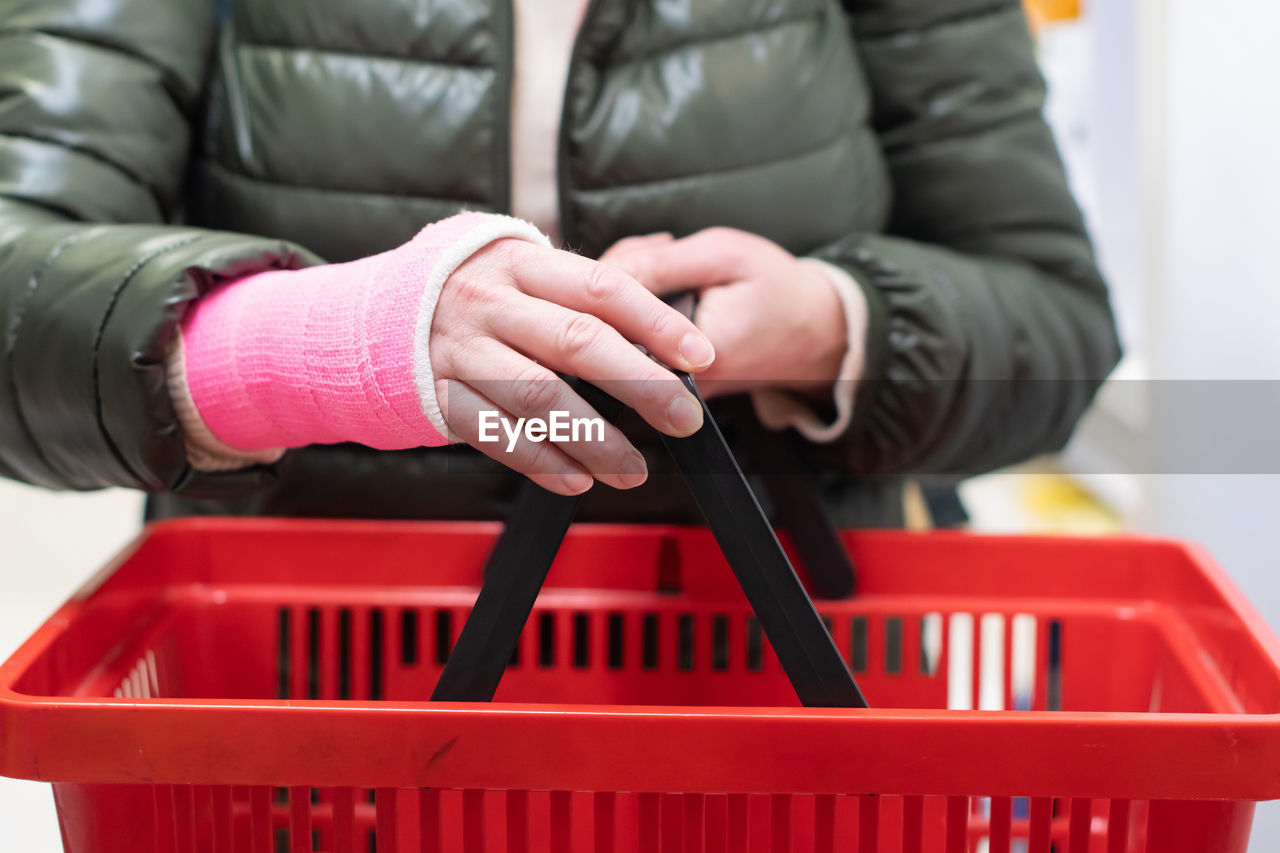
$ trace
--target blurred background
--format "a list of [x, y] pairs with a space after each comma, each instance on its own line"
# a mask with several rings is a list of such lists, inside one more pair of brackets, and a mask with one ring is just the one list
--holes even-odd
[[[1225, 380], [1247, 394], [1246, 380], [1280, 380], [1280, 284], [1273, 270], [1280, 229], [1280, 99], [1275, 86], [1280, 77], [1280, 5], [1247, 0], [1028, 0], [1051, 93], [1047, 109], [1110, 280], [1128, 355], [1064, 455], [971, 480], [960, 489], [976, 530], [1098, 534], [1130, 529], [1204, 543], [1274, 628], [1280, 629], [1280, 542], [1271, 536], [1280, 520], [1280, 478], [1274, 465], [1203, 466], [1189, 464], [1215, 440], [1169, 389], [1194, 381]], [[72, 591], [138, 530], [142, 497], [133, 493], [53, 494], [0, 480], [0, 522], [4, 586], [0, 596], [0, 658], [6, 656]], [[46, 786], [0, 779], [0, 826], [6, 850], [48, 853], [60, 849], [52, 798]], [[1259, 806], [1251, 851], [1280, 851], [1280, 803]], [[1258, 413], [1262, 434], [1277, 430]]]

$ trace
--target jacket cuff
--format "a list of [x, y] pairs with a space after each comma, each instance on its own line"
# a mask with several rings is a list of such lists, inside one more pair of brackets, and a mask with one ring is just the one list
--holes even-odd
[[866, 362], [869, 316], [868, 301], [863, 289], [850, 273], [822, 260], [802, 257], [799, 261], [822, 272], [835, 289], [843, 308], [847, 338], [847, 345], [839, 374], [833, 386], [834, 418], [827, 423], [803, 398], [789, 392], [770, 388], [752, 392], [751, 399], [757, 417], [765, 427], [775, 430], [793, 428], [809, 441], [816, 443], [830, 443], [844, 433], [852, 420], [857, 384], [864, 374]]

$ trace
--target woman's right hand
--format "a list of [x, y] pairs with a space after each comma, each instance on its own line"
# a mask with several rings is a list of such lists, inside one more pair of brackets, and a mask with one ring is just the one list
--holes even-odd
[[509, 450], [507, 436], [499, 432], [499, 441], [480, 441], [481, 413], [490, 412], [514, 425], [519, 418], [549, 419], [553, 411], [566, 412], [571, 419], [599, 416], [557, 373], [581, 377], [637, 411], [654, 428], [676, 437], [690, 434], [702, 426], [702, 408], [677, 378], [636, 347], [638, 343], [664, 363], [692, 372], [707, 368], [715, 356], [708, 338], [690, 322], [621, 270], [576, 255], [519, 239], [500, 239], [480, 249], [454, 271], [443, 286], [431, 325], [430, 356], [437, 398], [450, 432], [494, 459], [526, 475], [551, 491], [569, 495], [584, 492], [595, 478], [616, 488], [631, 488], [645, 481], [645, 459], [616, 428], [606, 422], [602, 441], [532, 442], [519, 438]]

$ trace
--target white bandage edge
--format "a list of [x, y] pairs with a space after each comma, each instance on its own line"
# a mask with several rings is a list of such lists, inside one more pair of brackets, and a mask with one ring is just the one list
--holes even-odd
[[414, 377], [423, 412], [437, 431], [452, 444], [461, 440], [448, 428], [435, 388], [435, 377], [430, 358], [430, 336], [435, 313], [443, 288], [454, 271], [478, 251], [496, 240], [510, 238], [520, 239], [549, 248], [553, 248], [549, 238], [530, 222], [503, 214], [485, 213], [483, 222], [467, 232], [443, 252], [430, 272], [421, 297], [415, 328], [414, 363]]

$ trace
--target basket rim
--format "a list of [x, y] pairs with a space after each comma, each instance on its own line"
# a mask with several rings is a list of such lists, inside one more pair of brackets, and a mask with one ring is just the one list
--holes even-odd
[[[77, 592], [0, 667], [0, 775], [44, 781], [202, 784], [618, 790], [618, 767], [630, 767], [630, 790], [931, 794], [980, 793], [991, 796], [1123, 796], [1135, 798], [1280, 799], [1280, 714], [795, 708], [724, 706], [429, 703], [424, 701], [165, 699], [35, 696], [13, 690], [13, 685], [145, 540], [158, 535], [267, 529], [357, 531], [404, 529], [420, 532], [443, 523], [198, 518], [153, 523]], [[1221, 569], [1199, 547], [1154, 537], [1125, 536], [1122, 541], [1186, 552], [1232, 613], [1246, 627], [1270, 666], [1280, 673], [1280, 641]], [[990, 543], [1026, 538], [949, 533], [925, 534], [938, 540]], [[922, 534], [872, 530], [851, 535], [871, 540], [904, 541]], [[496, 522], [464, 522], [451, 528], [496, 533]], [[905, 759], [896, 743], [928, 744], [929, 750]], [[1035, 537], [1046, 548], [1060, 541], [1079, 548], [1090, 539]], [[393, 745], [377, 742], [391, 725], [405, 726]], [[990, 772], [992, 750], [1002, 753], [1000, 774]], [[592, 525], [599, 536], [629, 525]], [[288, 767], [272, 754], [290, 754]], [[266, 739], [277, 749], [255, 747]]]

